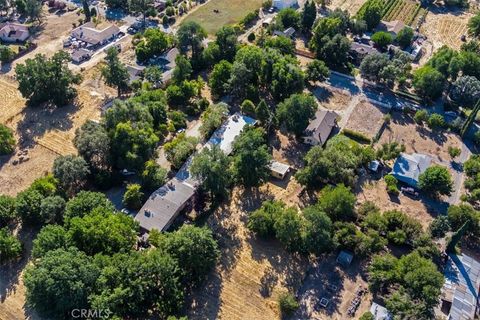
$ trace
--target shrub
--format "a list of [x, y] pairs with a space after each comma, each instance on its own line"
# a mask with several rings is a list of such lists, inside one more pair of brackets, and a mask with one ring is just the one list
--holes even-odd
[[430, 129], [434, 131], [437, 130], [439, 130], [445, 127], [446, 124], [444, 119], [442, 115], [434, 113], [430, 115], [430, 116], [428, 119], [427, 124]]
[[291, 293], [288, 292], [280, 294], [278, 301], [281, 313], [285, 315], [291, 315], [297, 309], [298, 309], [299, 305], [295, 298]]
[[342, 132], [344, 135], [360, 143], [370, 144], [371, 143], [371, 139], [359, 132], [353, 130], [347, 129], [343, 129]]
[[414, 116], [414, 121], [418, 124], [422, 124], [428, 120], [428, 112], [424, 109], [419, 109], [421, 110], [417, 110]]
[[9, 128], [2, 124], [0, 124], [0, 156], [3, 155], [12, 154], [15, 149], [15, 143], [16, 143], [15, 139], [13, 135], [13, 131]]
[[397, 195], [399, 194], [399, 190], [397, 186], [398, 181], [397, 180], [394, 176], [390, 175], [386, 175], [384, 178], [387, 186], [387, 192], [390, 194]]
[[138, 184], [129, 184], [128, 186], [127, 184], [127, 189], [123, 197], [123, 201], [122, 201], [124, 206], [130, 209], [134, 209], [135, 210], [141, 208], [143, 201], [144, 194], [141, 191], [141, 186]]
[[455, 147], [449, 146], [448, 148], [448, 152], [450, 156], [452, 159], [458, 157], [461, 153], [461, 149], [457, 147]]
[[3, 228], [5, 229], [0, 229], [0, 265], [12, 259], [19, 257], [22, 251], [22, 245], [20, 241], [15, 237], [11, 235], [7, 228]]
[[251, 42], [255, 41], [256, 37], [254, 33], [253, 32], [249, 34], [247, 38], [249, 42]]

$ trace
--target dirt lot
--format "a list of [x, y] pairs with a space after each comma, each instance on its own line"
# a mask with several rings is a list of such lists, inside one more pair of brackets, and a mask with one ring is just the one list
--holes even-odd
[[459, 139], [456, 135], [447, 132], [439, 133], [432, 133], [432, 131], [426, 127], [418, 126], [410, 116], [405, 116], [400, 113], [393, 113], [391, 123], [385, 130], [379, 140], [378, 144], [396, 141], [406, 145], [406, 153], [423, 153], [432, 156], [434, 161], [438, 163], [442, 163], [450, 161], [450, 157], [448, 154], [448, 148], [449, 146], [461, 148], [461, 143]]
[[[195, 21], [201, 24], [210, 35], [215, 34], [217, 30], [224, 25], [237, 23], [247, 15], [248, 13], [260, 8], [263, 2], [262, 0], [211, 0], [204, 4], [194, 9], [183, 21]], [[218, 10], [218, 13], [215, 13], [214, 10]]]
[[328, 8], [333, 10], [337, 8], [339, 8], [343, 10], [347, 10], [352, 16], [355, 15], [360, 8], [366, 1], [367, 0], [331, 0], [329, 4], [328, 3]]
[[360, 101], [355, 107], [347, 123], [346, 128], [354, 131], [362, 133], [368, 137], [373, 138], [377, 133], [380, 129], [384, 121], [384, 118], [388, 111], [380, 107], [374, 105], [366, 101]]
[[330, 86], [321, 85], [316, 87], [312, 92], [318, 100], [321, 106], [324, 108], [336, 111], [341, 111], [346, 110], [349, 104], [353, 97], [347, 92]]

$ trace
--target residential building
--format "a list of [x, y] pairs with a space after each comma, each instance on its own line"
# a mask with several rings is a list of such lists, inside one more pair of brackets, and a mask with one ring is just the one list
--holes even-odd
[[133, 81], [139, 80], [141, 79], [144, 72], [145, 67], [139, 66], [133, 66], [129, 65], [128, 64], [127, 69], [129, 76], [129, 81], [130, 85]]
[[[173, 179], [159, 189], [152, 193], [135, 217], [135, 220], [139, 222], [142, 231], [148, 232], [154, 229], [161, 231], [166, 231], [185, 208], [189, 207], [192, 203], [195, 192], [198, 187], [199, 182], [192, 177], [189, 171], [192, 162], [195, 155], [192, 155], [184, 164]], [[232, 152], [234, 140], [241, 132], [246, 125], [255, 124], [255, 120], [249, 117], [236, 113], [228, 118], [222, 126], [216, 130], [210, 139], [203, 147], [209, 147], [213, 145], [218, 145], [223, 152], [228, 155]]]
[[474, 258], [465, 254], [458, 255], [454, 254], [449, 254], [447, 260], [444, 270], [445, 281], [442, 290], [440, 307], [443, 314], [448, 316], [447, 320], [465, 320], [474, 319], [479, 316], [480, 308], [479, 304], [480, 282], [480, 262]]
[[17, 43], [26, 41], [30, 35], [28, 27], [24, 25], [20, 24], [7, 22], [8, 23], [0, 23], [0, 40], [10, 43]]
[[352, 42], [350, 48], [350, 55], [355, 64], [360, 64], [364, 58], [368, 55], [373, 54], [378, 52], [374, 47], [368, 44], [360, 43], [356, 42]]
[[373, 317], [374, 320], [393, 320], [393, 317], [389, 311], [385, 307], [380, 305], [380, 304], [373, 302], [370, 308], [370, 312], [372, 313]]
[[411, 154], [401, 153], [395, 162], [391, 173], [397, 180], [416, 188], [418, 184], [419, 180], [419, 176], [431, 165], [431, 158], [427, 155], [416, 153]]
[[312, 145], [318, 145], [323, 146], [329, 137], [332, 131], [337, 125], [337, 120], [339, 116], [336, 112], [328, 110], [320, 109], [316, 112], [315, 117], [310, 123], [304, 133], [303, 139], [304, 143]]
[[286, 175], [290, 172], [290, 168], [291, 169], [289, 165], [276, 161], [271, 161], [269, 165], [269, 166], [271, 173], [272, 176], [278, 179], [284, 179]]
[[279, 36], [283, 36], [287, 38], [293, 39], [295, 35], [296, 31], [293, 27], [290, 27], [282, 31], [276, 30], [274, 31], [274, 35]]
[[71, 54], [71, 59], [73, 63], [79, 64], [85, 61], [90, 59], [92, 55], [91, 51], [81, 48], [74, 50]]
[[171, 48], [159, 58], [158, 64], [161, 66], [164, 71], [164, 72], [162, 76], [162, 81], [164, 85], [168, 84], [171, 80], [173, 76], [173, 72], [176, 66], [176, 62], [175, 61], [177, 57], [180, 53], [178, 49], [176, 48]]
[[389, 21], [384, 21], [382, 20], [377, 27], [378, 32], [379, 31], [384, 31], [389, 33], [394, 37], [396, 37], [399, 32], [406, 26], [404, 22], [399, 20]]
[[115, 25], [111, 25], [101, 30], [96, 29], [94, 22], [88, 22], [78, 27], [72, 31], [71, 36], [75, 41], [79, 41], [83, 42], [87, 44], [87, 48], [96, 48], [104, 45], [114, 40], [121, 32], [119, 28]]

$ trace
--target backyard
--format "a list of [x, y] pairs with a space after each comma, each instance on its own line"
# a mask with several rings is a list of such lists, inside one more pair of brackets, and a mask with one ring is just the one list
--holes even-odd
[[188, 15], [182, 22], [193, 21], [197, 22], [203, 26], [209, 35], [213, 35], [224, 25], [239, 23], [248, 13], [260, 8], [263, 2], [262, 0], [209, 0], [206, 4], [199, 6], [190, 13]]

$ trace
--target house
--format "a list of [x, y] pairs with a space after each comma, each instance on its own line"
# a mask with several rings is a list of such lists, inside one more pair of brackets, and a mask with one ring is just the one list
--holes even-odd
[[112, 41], [115, 37], [119, 36], [121, 32], [119, 28], [115, 25], [111, 25], [101, 30], [96, 29], [94, 22], [89, 22], [80, 26], [72, 31], [71, 36], [73, 38], [75, 38], [75, 41], [81, 41], [86, 43], [88, 47], [97, 47], [102, 46]]
[[479, 301], [480, 285], [480, 262], [474, 258], [465, 254], [458, 255], [454, 254], [449, 254], [445, 265], [444, 272], [445, 281], [442, 289], [441, 300], [441, 313], [448, 316], [448, 319], [455, 320], [462, 320], [473, 319], [479, 315], [480, 309]]
[[379, 31], [384, 31], [389, 33], [394, 37], [396, 37], [399, 32], [406, 26], [404, 22], [399, 20], [389, 21], [384, 21], [382, 20], [377, 27], [378, 32]]
[[323, 146], [327, 140], [330, 135], [332, 131], [337, 125], [338, 114], [334, 112], [329, 110], [319, 109], [316, 113], [314, 119], [310, 123], [306, 129], [304, 133], [303, 139], [304, 143], [312, 145], [318, 145]]
[[411, 154], [402, 153], [396, 160], [391, 173], [397, 180], [402, 182], [413, 187], [417, 187], [420, 175], [430, 166], [431, 162], [431, 158], [427, 155], [415, 153]]
[[373, 54], [379, 52], [372, 46], [367, 44], [355, 42], [353, 42], [350, 47], [350, 55], [352, 59], [356, 64], [360, 64], [363, 59], [368, 55]]
[[290, 27], [282, 31], [276, 30], [274, 31], [274, 35], [279, 36], [283, 36], [288, 38], [293, 39], [296, 32], [296, 30], [292, 27]]
[[342, 250], [337, 257], [336, 262], [344, 267], [348, 267], [351, 263], [353, 259], [353, 254], [350, 252], [343, 250]]
[[129, 65], [128, 64], [127, 69], [129, 76], [129, 82], [130, 84], [133, 82], [142, 78], [143, 74], [145, 68], [140, 66], [133, 66]]
[[[139, 222], [142, 231], [148, 232], [154, 229], [161, 231], [166, 231], [172, 224], [182, 211], [191, 205], [196, 190], [199, 184], [191, 175], [189, 169], [195, 155], [192, 155], [183, 165], [174, 178], [173, 178], [166, 184], [151, 194], [149, 198], [135, 216], [135, 220]], [[233, 142], [247, 124], [255, 124], [255, 120], [237, 113], [228, 118], [222, 126], [218, 128], [204, 147], [210, 147], [217, 144], [223, 152], [228, 155], [233, 151]]]
[[5, 23], [0, 23], [0, 40], [10, 43], [14, 43], [23, 42], [28, 39], [30, 35], [28, 27], [24, 25], [20, 24], [12, 23], [9, 22]]
[[91, 51], [81, 48], [74, 50], [71, 54], [71, 59], [73, 63], [79, 64], [85, 61], [90, 59], [92, 55]]
[[142, 231], [148, 232], [154, 229], [161, 231], [167, 230], [183, 209], [184, 209], [191, 203], [195, 190], [193, 186], [173, 178], [164, 186], [152, 193], [135, 217], [135, 220], [139, 222]]
[[284, 179], [287, 174], [288, 174], [290, 170], [290, 166], [286, 164], [276, 161], [271, 161], [269, 165], [269, 166], [271, 173], [272, 176], [278, 179]]
[[370, 308], [370, 312], [373, 316], [373, 319], [376, 320], [393, 320], [393, 317], [389, 311], [385, 307], [378, 304], [374, 302], [372, 302], [372, 304]]
[[176, 66], [176, 62], [175, 61], [177, 57], [180, 53], [178, 49], [176, 48], [172, 48], [159, 57], [158, 63], [164, 71], [164, 72], [162, 76], [162, 82], [164, 85], [168, 84], [171, 80], [173, 76], [173, 71]]
[[280, 10], [292, 7], [298, 5], [297, 0], [273, 0], [272, 6], [277, 9]]

